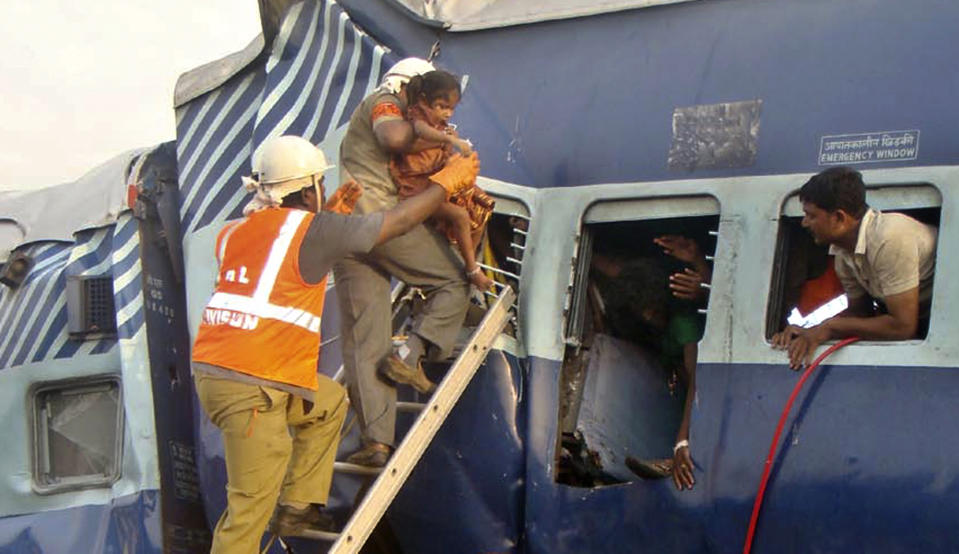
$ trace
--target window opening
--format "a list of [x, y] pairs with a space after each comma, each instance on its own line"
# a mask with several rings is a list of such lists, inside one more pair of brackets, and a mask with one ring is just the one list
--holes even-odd
[[[695, 366], [696, 350], [704, 329], [718, 218], [718, 203], [710, 197], [608, 203], [586, 213], [580, 238], [566, 314], [566, 349], [562, 369], [556, 480], [572, 486], [594, 486], [640, 479], [638, 474], [649, 471], [646, 477], [664, 476], [683, 418], [688, 381], [688, 362]], [[669, 290], [670, 276], [703, 272], [704, 285], [687, 286], [693, 279], [682, 279], [684, 299]], [[631, 215], [635, 220], [610, 220]], [[662, 243], [672, 246], [668, 255]], [[672, 237], [657, 244], [659, 238]]]
[[52, 493], [82, 488], [107, 487], [119, 478], [122, 455], [123, 417], [119, 380], [113, 377], [102, 377], [79, 381], [75, 380], [45, 384], [34, 388], [32, 392], [34, 423], [34, 455], [33, 472], [35, 489], [42, 494]]
[[[767, 314], [765, 338], [769, 340], [789, 323], [808, 328], [841, 313], [848, 305], [848, 300], [835, 273], [833, 256], [828, 255], [829, 246], [815, 244], [809, 232], [801, 226], [802, 210], [797, 193], [786, 199], [780, 219]], [[941, 212], [941, 195], [934, 186], [926, 184], [909, 185], [887, 185], [867, 187], [866, 200], [868, 205], [885, 213], [902, 213], [929, 225], [939, 228]], [[881, 303], [873, 300], [873, 308], [878, 314], [885, 310]], [[926, 338], [927, 328], [921, 325], [918, 339]]]

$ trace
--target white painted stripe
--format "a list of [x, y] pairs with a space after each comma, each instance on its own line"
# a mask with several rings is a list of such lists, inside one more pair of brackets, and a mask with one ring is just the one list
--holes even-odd
[[231, 113], [234, 105], [253, 83], [253, 74], [250, 74], [236, 89], [225, 106], [218, 114], [213, 123], [207, 128], [201, 142], [193, 152], [193, 156], [186, 160], [181, 167], [179, 174], [182, 179], [188, 178], [195, 164], [202, 158], [206, 162], [197, 176], [191, 179], [193, 184], [182, 204], [182, 210], [186, 210], [198, 192], [210, 171], [239, 130], [243, 128], [250, 117], [250, 113], [255, 111], [255, 104], [251, 103], [240, 117], [233, 124], [225, 137], [220, 142], [212, 152], [206, 153], [206, 147], [207, 143], [219, 129], [227, 115]]
[[[303, 93], [298, 95], [293, 105], [283, 116], [274, 128], [270, 129], [264, 140], [281, 135], [286, 131], [301, 112], [312, 91], [320, 71], [320, 67], [329, 43], [328, 32], [324, 32], [320, 50], [309, 70], [309, 78], [303, 89]], [[315, 22], [299, 53], [303, 55], [307, 52], [315, 34]], [[332, 3], [328, 2], [325, 6], [324, 13], [324, 30], [328, 30]], [[271, 98], [280, 96], [285, 93], [286, 89], [281, 90], [275, 90], [269, 94]], [[261, 109], [258, 122], [268, 114]], [[323, 106], [321, 102], [314, 111], [320, 112]], [[306, 133], [305, 137], [311, 137], [310, 133]], [[299, 65], [296, 70], [299, 72]], [[301, 63], [298, 57], [297, 61]]]
[[[231, 179], [240, 165], [249, 159], [250, 151], [250, 141], [246, 141], [244, 145], [225, 171], [221, 172], [211, 187], [206, 187], [204, 182], [208, 171], [204, 171], [202, 178], [198, 179], [187, 202], [183, 203], [184, 216], [194, 196], [202, 190], [203, 198], [195, 213], [196, 215], [190, 225], [190, 231], [195, 230], [198, 221], [204, 214], [207, 208], [224, 185], [227, 180]], [[248, 109], [236, 121], [227, 136], [218, 147], [216, 152], [212, 155], [208, 164], [210, 168], [223, 154], [228, 144], [243, 130], [256, 113], [256, 105], [251, 103]], [[241, 184], [237, 182], [236, 187], [242, 193], [246, 193]]]
[[319, 120], [326, 105], [327, 97], [336, 68], [342, 55], [345, 37], [345, 25], [348, 20], [345, 14], [341, 12], [338, 27], [338, 35], [336, 49], [332, 61], [321, 89], [321, 96], [318, 102], [314, 117], [304, 136], [313, 137], [319, 122]]
[[[340, 95], [324, 136], [328, 136], [335, 128], [345, 108], [346, 103], [349, 99], [355, 83], [356, 74], [359, 62], [361, 58], [362, 36], [351, 26], [352, 33], [354, 42], [348, 70], [343, 89]], [[345, 12], [342, 18], [346, 18]]]
[[364, 93], [364, 97], [368, 96], [379, 84], [379, 76], [382, 64], [382, 59], [386, 52], [386, 50], [378, 45], [375, 45], [373, 51], [373, 62], [371, 66], [371, 70], [367, 80], [367, 84]]
[[[37, 281], [24, 292], [30, 298], [25, 298], [8, 325], [7, 321], [13, 310], [9, 311], [4, 319], [0, 324], [0, 329], [8, 330], [19, 326], [25, 316], [27, 324], [22, 329], [29, 329], [42, 311], [36, 308], [47, 300], [58, 281], [54, 273], [62, 269], [63, 264], [57, 262], [65, 262], [69, 255], [69, 250], [64, 250], [44, 262], [43, 267], [38, 266], [31, 271]], [[17, 335], [18, 340], [26, 340], [26, 337], [22, 337], [12, 332], [5, 332], [6, 336], [0, 346], [0, 354], [6, 350], [14, 336]], [[33, 312], [28, 315], [24, 314], [32, 299], [37, 299], [37, 305], [32, 308]], [[45, 281], [40, 289], [38, 295], [37, 283], [45, 279]]]
[[119, 248], [113, 252], [111, 257], [114, 263], [120, 263], [139, 243], [139, 237], [137, 232], [134, 232], [130, 239]]
[[137, 294], [135, 298], [125, 306], [117, 311], [117, 324], [118, 332], [120, 327], [129, 321], [143, 305], [143, 299], [141, 294]]
[[[55, 254], [31, 270], [31, 283], [23, 286], [9, 296], [9, 303], [3, 307], [5, 312], [0, 322], [0, 329], [10, 329], [18, 325], [30, 300], [36, 297], [40, 281], [46, 277], [50, 270], [59, 271], [64, 265], [60, 262], [65, 262], [69, 255], [70, 250], [66, 249]], [[43, 285], [40, 303], [44, 301], [49, 294], [50, 287], [58, 280], [54, 277], [50, 277]], [[0, 346], [0, 354], [4, 351], [15, 333], [5, 332], [6, 336]], [[18, 309], [13, 309], [15, 299], [24, 299]]]
[[[317, 20], [314, 18], [293, 62], [283, 77], [272, 89], [262, 103], [259, 109], [259, 114], [257, 118], [257, 126], [269, 114], [292, 84], [304, 62], [309, 45], [317, 25]], [[296, 12], [294, 15], [294, 8], [291, 9], [284, 22], [284, 28], [287, 22], [291, 22], [286, 33], [280, 35], [283, 43], [283, 48], [274, 48], [267, 64], [267, 75], [274, 71], [284, 52], [286, 41], [290, 38], [289, 34], [292, 32], [293, 22], [299, 17], [299, 13], [302, 9], [303, 3], [295, 5]]]
[[[290, 8], [283, 20], [272, 50], [278, 57], [285, 49], [287, 43], [298, 20], [303, 7], [304, 2], [299, 2]], [[272, 56], [267, 62], [266, 68], [269, 73], [279, 61]]]
[[291, 210], [288, 215], [272, 245], [266, 262], [262, 271], [253, 295], [255, 302], [268, 303], [280, 269], [299, 226], [308, 213], [302, 210]]
[[138, 258], [134, 264], [125, 272], [122, 275], [114, 277], [113, 286], [114, 292], [117, 293], [123, 289], [127, 285], [141, 275], [141, 260]]
[[222, 309], [268, 319], [272, 319], [299, 326], [312, 332], [320, 333], [321, 316], [298, 308], [276, 305], [265, 302], [246, 296], [221, 292], [216, 292], [207, 305], [207, 309]]
[[[203, 103], [198, 113], [190, 125], [177, 140], [178, 152], [178, 158], [182, 159], [185, 154], [189, 147], [194, 153], [198, 150], [196, 145], [191, 146], [193, 138], [197, 131], [201, 122], [205, 119], [209, 111], [222, 94], [226, 87], [221, 86], [210, 93], [207, 97], [203, 99]], [[185, 113], [186, 109], [180, 109], [176, 113]]]
[[[65, 307], [66, 303], [65, 298], [66, 294], [60, 294], [51, 310], [45, 314], [46, 320], [43, 326], [37, 336], [36, 340], [32, 341], [32, 345], [27, 355], [24, 359], [24, 363], [29, 363], [35, 355], [40, 345], [50, 332], [52, 324], [56, 317]], [[62, 329], [62, 334], [66, 335], [66, 324]], [[56, 352], [52, 350], [48, 350], [48, 355]]]
[[96, 250], [100, 247], [110, 234], [107, 229], [102, 229], [96, 233], [87, 241], [81, 244], [74, 246], [71, 250], [69, 259], [67, 263], [68, 265], [74, 263], [87, 254]]

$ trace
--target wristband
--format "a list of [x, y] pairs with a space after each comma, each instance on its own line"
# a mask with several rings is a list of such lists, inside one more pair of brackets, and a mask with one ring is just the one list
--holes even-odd
[[479, 265], [472, 270], [466, 272], [466, 276], [471, 277], [477, 275], [482, 271], [482, 269]]
[[674, 455], [678, 452], [679, 449], [684, 448], [688, 448], [689, 446], [689, 440], [688, 442], [687, 438], [676, 443], [673, 449]]

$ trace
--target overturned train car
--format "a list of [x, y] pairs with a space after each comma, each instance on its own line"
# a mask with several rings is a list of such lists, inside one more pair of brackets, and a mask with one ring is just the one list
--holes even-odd
[[[950, 515], [959, 507], [959, 432], [939, 422], [952, 420], [959, 386], [955, 365], [956, 260], [949, 243], [959, 192], [956, 129], [958, 77], [944, 71], [955, 53], [959, 6], [941, 1], [766, 2], [637, 0], [608, 7], [585, 1], [438, 3], [411, 0], [261, 1], [264, 34], [243, 51], [182, 76], [176, 91], [178, 193], [168, 249], [183, 248], [183, 305], [163, 334], [186, 346], [214, 281], [213, 240], [221, 224], [238, 216], [246, 198], [238, 178], [249, 171], [251, 154], [265, 138], [285, 133], [304, 135], [335, 158], [349, 113], [394, 61], [438, 52], [437, 64], [468, 79], [455, 121], [481, 154], [483, 187], [497, 198], [489, 258], [518, 288], [517, 326], [479, 372], [387, 515], [398, 544], [406, 552], [733, 552], [741, 549], [768, 445], [780, 411], [798, 377], [768, 343], [791, 309], [802, 261], [820, 255], [804, 238], [796, 192], [809, 175], [831, 165], [848, 164], [864, 172], [871, 206], [910, 214], [941, 227], [931, 321], [924, 339], [892, 343], [857, 343], [834, 354], [801, 395], [773, 472], [756, 538], [756, 551], [954, 551], [959, 543]], [[712, 274], [709, 302], [699, 306], [702, 325], [690, 435], [697, 485], [681, 493], [667, 480], [640, 480], [625, 467], [625, 457], [669, 457], [680, 400], [650, 345], [622, 338], [598, 297], [590, 259], [603, 255], [662, 257], [651, 241], [664, 233], [689, 235], [709, 255]], [[176, 489], [131, 462], [174, 456], [169, 438], [162, 441], [159, 390], [185, 391], [169, 384], [173, 369], [120, 379], [127, 403], [135, 383], [154, 397], [125, 410], [128, 428], [153, 403], [153, 437], [122, 431], [155, 457], [126, 455], [112, 487], [61, 494], [98, 495], [99, 502], [77, 500], [70, 506], [119, 506], [121, 497], [143, 515], [131, 536], [158, 537], [157, 507], [136, 496]], [[7, 450], [8, 473], [21, 476], [11, 488], [36, 503], [8, 507], [6, 546], [37, 539], [27, 522], [61, 513], [45, 494], [27, 426], [22, 426], [22, 452]], [[191, 405], [193, 433], [198, 487], [211, 522], [224, 505], [222, 460], [215, 428]], [[18, 413], [54, 402], [49, 389], [22, 382], [6, 389]], [[58, 350], [40, 343], [12, 359], [55, 357], [71, 339], [64, 334]], [[320, 370], [332, 374], [340, 364], [336, 342], [325, 348]], [[124, 341], [119, 325], [114, 346], [70, 346], [78, 350], [104, 348], [123, 363]], [[336, 336], [336, 302], [327, 302], [323, 336]], [[118, 381], [105, 379], [95, 394], [108, 397]], [[185, 437], [175, 456], [192, 455], [193, 438]], [[345, 505], [354, 489], [344, 488], [333, 495]], [[162, 282], [177, 283], [173, 262]], [[4, 332], [2, 341], [17, 343], [23, 335]], [[117, 314], [124, 308], [114, 275]], [[41, 544], [42, 551], [62, 551], [57, 544]]]

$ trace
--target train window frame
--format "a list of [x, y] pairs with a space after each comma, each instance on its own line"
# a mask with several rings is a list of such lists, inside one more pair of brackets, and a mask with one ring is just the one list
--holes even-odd
[[[792, 238], [789, 234], [797, 232], [786, 227], [796, 227], [803, 214], [802, 206], [798, 198], [798, 190], [794, 190], [783, 199], [776, 222], [776, 241], [764, 327], [764, 337], [769, 343], [773, 335], [783, 328], [788, 307], [784, 305], [786, 298], [786, 279], [789, 273], [787, 254]], [[904, 182], [887, 182], [866, 186], [866, 200], [869, 207], [885, 212], [913, 214], [923, 211], [933, 210], [937, 228], [941, 228], [941, 217], [944, 204], [942, 190], [933, 183], [926, 181], [908, 181]], [[922, 344], [927, 340], [928, 332], [925, 336], [901, 341], [861, 341], [859, 345], [878, 344]], [[937, 242], [936, 249], [937, 265], [939, 260], [940, 249]], [[935, 283], [933, 289], [933, 300], [935, 297]]]
[[[36, 383], [28, 389], [28, 403], [30, 407], [32, 438], [32, 487], [35, 493], [45, 495], [92, 488], [108, 488], [120, 479], [122, 473], [125, 418], [121, 378], [115, 375], [97, 375], [86, 377]], [[51, 440], [54, 430], [51, 425], [51, 403], [58, 396], [65, 399], [57, 416], [72, 416], [70, 423], [85, 415], [84, 408], [92, 421], [84, 425], [102, 431], [108, 428], [114, 430], [112, 445], [105, 445], [100, 454], [110, 456], [103, 465], [103, 471], [71, 474], [56, 474], [52, 457], [56, 448]], [[105, 406], [108, 411], [103, 414], [103, 403], [96, 405], [99, 399], [92, 395], [105, 393], [109, 403]], [[72, 441], [78, 445], [77, 451], [83, 450], [82, 436], [80, 440]], [[87, 395], [87, 400], [82, 399], [80, 395]]]
[[[696, 219], [694, 238], [709, 241], [700, 245], [709, 262], [714, 260], [719, 243], [718, 234], [722, 219], [722, 206], [718, 197], [710, 192], [696, 192], [677, 195], [602, 199], [591, 203], [584, 208], [579, 224], [566, 299], [563, 308], [562, 334], [565, 346], [562, 360], [558, 402], [555, 469], [553, 477], [558, 483], [572, 486], [595, 487], [639, 480], [630, 471], [623, 471], [623, 458], [616, 459], [617, 448], [607, 448], [606, 442], [584, 428], [601, 420], [589, 414], [589, 399], [585, 397], [589, 375], [588, 350], [594, 346], [586, 335], [589, 297], [593, 282], [590, 277], [593, 254], [603, 239], [602, 234], [616, 233], [616, 225], [622, 225], [653, 237], [657, 234], [651, 229], [658, 220], [681, 229]], [[564, 472], [564, 457], [578, 456], [584, 459], [604, 459], [610, 474], [587, 484]], [[660, 418], [662, 425], [651, 424], [652, 435], [645, 434], [648, 429], [639, 432], [649, 444], [637, 444], [640, 450], [651, 449], [662, 440], [661, 434], [669, 435], [668, 448], [672, 446], [677, 429], [671, 427], [669, 418]], [[700, 346], [709, 330], [708, 304], [698, 311], [705, 320]], [[642, 346], [620, 338], [608, 344], [619, 343], [645, 351]], [[581, 420], [583, 413], [594, 420], [592, 424]], [[613, 435], [623, 438], [627, 435], [611, 429]], [[605, 456], [596, 450], [610, 450]], [[641, 251], [629, 250], [642, 258]], [[602, 386], [594, 380], [593, 387]], [[607, 421], [619, 419], [611, 416]], [[615, 333], [609, 328], [605, 333]]]

